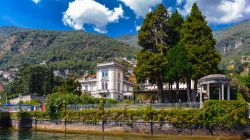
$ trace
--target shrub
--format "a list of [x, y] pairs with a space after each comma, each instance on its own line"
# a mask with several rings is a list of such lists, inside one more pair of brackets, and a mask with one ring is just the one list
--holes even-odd
[[205, 102], [204, 107], [202, 110], [203, 112], [203, 125], [210, 128], [216, 127], [217, 128], [228, 129], [232, 128], [237, 129], [239, 129], [247, 125], [248, 121], [248, 104], [243, 100], [220, 101], [211, 100]]
[[81, 103], [81, 98], [79, 98], [79, 96], [72, 94], [65, 94], [55, 93], [47, 96], [46, 101], [47, 104], [46, 109], [51, 119], [58, 119], [63, 117], [61, 116], [64, 116], [65, 109], [68, 104], [77, 104]]
[[92, 98], [88, 96], [79, 96], [71, 93], [65, 94], [59, 93], [55, 93], [47, 96], [46, 100], [47, 106], [46, 104], [46, 109], [51, 119], [58, 119], [63, 117], [61, 116], [65, 116], [64, 111], [65, 113], [65, 108], [67, 105], [74, 104], [98, 104], [102, 101], [106, 103], [116, 103], [118, 102], [112, 99], [108, 99]]

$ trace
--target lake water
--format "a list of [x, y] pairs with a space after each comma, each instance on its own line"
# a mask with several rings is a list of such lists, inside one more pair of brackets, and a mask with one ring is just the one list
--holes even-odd
[[127, 135], [121, 136], [111, 136], [103, 135], [89, 134], [85, 134], [65, 133], [48, 132], [36, 131], [24, 131], [6, 130], [0, 130], [0, 140], [240, 140], [238, 139], [246, 140], [242, 138], [218, 137], [194, 137], [174, 136], [167, 136], [163, 138], [155, 137], [149, 137], [131, 136], [125, 136]]

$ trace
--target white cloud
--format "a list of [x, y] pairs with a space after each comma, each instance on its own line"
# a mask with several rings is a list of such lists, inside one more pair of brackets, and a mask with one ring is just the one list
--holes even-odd
[[161, 3], [162, 3], [162, 0], [119, 0], [121, 1], [127, 6], [131, 9], [133, 10], [137, 17], [137, 18], [140, 17], [145, 17], [146, 14], [152, 10], [151, 8], [156, 6]]
[[238, 22], [244, 20], [248, 18], [250, 18], [250, 0], [185, 0], [184, 5], [185, 6], [181, 7], [178, 8], [181, 14], [185, 16], [189, 14], [191, 10], [193, 2], [197, 2], [199, 7], [208, 20], [209, 24], [225, 24]]
[[[193, 3], [197, 2], [199, 0], [181, 0], [181, 3], [186, 3], [182, 6], [184, 7], [177, 7], [178, 11], [183, 15], [185, 16], [189, 14], [191, 10]], [[178, 0], [177, 3], [178, 5]]]
[[136, 30], [137, 31], [139, 31], [141, 27], [142, 26], [136, 25], [135, 24]]
[[33, 1], [36, 5], [37, 4], [42, 0], [32, 0], [32, 3]]
[[69, 7], [68, 8], [64, 13], [63, 17], [63, 21], [64, 25], [67, 25], [77, 30], [84, 30], [84, 25], [88, 24], [93, 25], [95, 31], [99, 32], [100, 33], [106, 33], [106, 26], [107, 24], [116, 22], [121, 18], [122, 18], [124, 12], [121, 5], [118, 7], [114, 8], [114, 10], [109, 9], [103, 5], [93, 0], [76, 0], [74, 1], [69, 3]]
[[176, 0], [177, 5], [179, 5], [183, 3], [183, 0]]

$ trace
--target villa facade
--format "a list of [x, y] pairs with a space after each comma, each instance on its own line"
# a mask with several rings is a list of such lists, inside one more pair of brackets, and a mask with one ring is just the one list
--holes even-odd
[[108, 98], [118, 100], [127, 99], [131, 99], [133, 95], [133, 88], [134, 84], [133, 83], [128, 81], [124, 75], [124, 67], [113, 60], [112, 62], [101, 63], [97, 64], [96, 70], [96, 74], [90, 75], [92, 74], [87, 74], [83, 77], [77, 80], [81, 83], [82, 88], [82, 92], [88, 93], [92, 96], [90, 97], [101, 98]]

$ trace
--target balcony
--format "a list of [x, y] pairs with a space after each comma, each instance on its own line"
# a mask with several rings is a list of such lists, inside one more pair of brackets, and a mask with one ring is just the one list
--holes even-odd
[[123, 91], [119, 90], [121, 91], [119, 91], [115, 89], [100, 89], [93, 91], [90, 93], [96, 94], [100, 94], [113, 93], [123, 93]]

